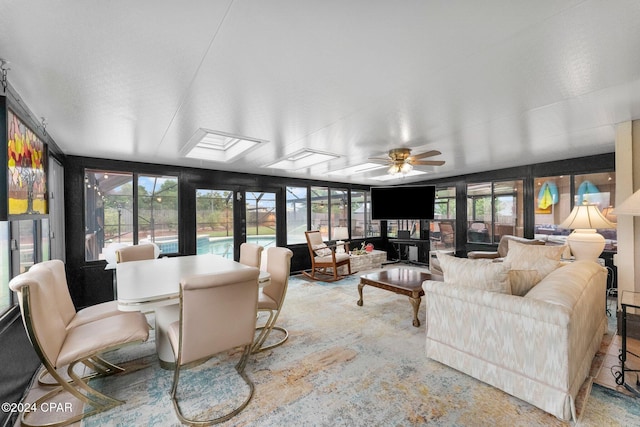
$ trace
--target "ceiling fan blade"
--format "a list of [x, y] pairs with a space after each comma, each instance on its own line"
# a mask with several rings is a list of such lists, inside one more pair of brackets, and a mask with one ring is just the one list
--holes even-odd
[[414, 159], [420, 159], [428, 157], [436, 156], [442, 154], [440, 151], [436, 150], [433, 150], [410, 156]]
[[444, 162], [446, 161], [440, 160], [441, 161], [433, 160], [431, 161], [427, 160], [419, 160], [415, 161], [412, 161], [411, 164], [414, 165], [423, 165], [440, 166], [446, 163]]

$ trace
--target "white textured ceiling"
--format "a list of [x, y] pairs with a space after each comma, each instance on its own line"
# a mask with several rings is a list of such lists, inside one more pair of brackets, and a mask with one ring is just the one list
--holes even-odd
[[[410, 147], [416, 153], [433, 149], [441, 150], [445, 166], [418, 168], [430, 173], [415, 179], [433, 178], [614, 151], [614, 124], [640, 117], [640, 0], [435, 1], [309, 0], [135, 0], [1, 0], [0, 5], [0, 57], [10, 61], [9, 82], [37, 117], [47, 117], [47, 131], [66, 154], [318, 179], [327, 179], [327, 172], [359, 163], [397, 147]], [[240, 159], [224, 164], [182, 158], [178, 153], [200, 127], [269, 141]], [[341, 155], [338, 159], [295, 172], [263, 167], [305, 147]], [[331, 176], [331, 180], [370, 184], [380, 171], [350, 176]]]

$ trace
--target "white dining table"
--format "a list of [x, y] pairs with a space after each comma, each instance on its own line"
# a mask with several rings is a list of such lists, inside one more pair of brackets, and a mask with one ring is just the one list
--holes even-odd
[[[175, 360], [167, 334], [168, 326], [179, 319], [180, 282], [183, 278], [194, 275], [231, 272], [251, 268], [243, 264], [214, 254], [205, 254], [176, 257], [169, 257], [120, 263], [116, 264], [117, 296], [118, 308], [122, 311], [155, 311], [155, 341], [157, 353], [162, 367], [170, 369], [175, 366]], [[263, 286], [269, 282], [270, 275], [265, 271], [260, 271], [259, 285]]]

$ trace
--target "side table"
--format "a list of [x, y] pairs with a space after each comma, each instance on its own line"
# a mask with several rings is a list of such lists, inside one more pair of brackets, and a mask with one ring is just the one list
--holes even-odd
[[627, 390], [640, 397], [640, 381], [637, 379], [635, 384], [630, 384], [625, 381], [625, 372], [640, 372], [638, 369], [629, 369], [626, 367], [627, 351], [627, 311], [628, 307], [640, 309], [640, 292], [622, 291], [621, 301], [622, 313], [622, 323], [621, 328], [622, 348], [620, 351], [619, 359], [621, 362], [621, 371], [616, 374], [615, 378], [618, 385], [624, 385]]

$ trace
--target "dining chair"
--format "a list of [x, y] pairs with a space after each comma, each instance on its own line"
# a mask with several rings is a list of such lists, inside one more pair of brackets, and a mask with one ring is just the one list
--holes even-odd
[[[153, 243], [146, 243], [130, 246], [126, 246], [119, 248], [115, 251], [116, 263], [118, 263], [154, 259], [157, 257], [156, 250], [157, 246]], [[117, 286], [115, 281], [113, 290], [115, 299], [117, 300]], [[114, 279], [117, 281], [117, 274]]]
[[[279, 247], [272, 247], [267, 250], [267, 271], [270, 275], [270, 284], [259, 290], [258, 301], [258, 312], [268, 312], [269, 316], [264, 325], [255, 329], [260, 332], [253, 345], [252, 352], [258, 352], [273, 348], [282, 344], [288, 339], [288, 331], [284, 328], [275, 325], [281, 310], [286, 294], [290, 272], [291, 259], [294, 253], [287, 248]], [[275, 329], [284, 333], [284, 337], [274, 343], [268, 345], [264, 345], [272, 330]]]
[[[47, 372], [56, 380], [56, 387], [38, 398], [34, 403], [24, 408], [42, 408], [55, 404], [57, 395], [62, 391], [66, 391], [86, 405], [83, 410], [62, 414], [66, 418], [53, 422], [50, 418], [45, 425], [66, 426], [87, 417], [125, 403], [93, 389], [85, 379], [76, 373], [74, 369], [76, 365], [97, 359], [101, 353], [119, 348], [125, 345], [147, 341], [149, 334], [149, 330], [145, 316], [138, 312], [123, 313], [119, 315], [102, 318], [68, 328], [62, 312], [56, 303], [59, 299], [56, 294], [58, 290], [54, 283], [56, 279], [53, 272], [46, 268], [34, 268], [13, 278], [9, 283], [9, 287], [17, 293], [23, 321], [27, 335], [35, 351]], [[35, 417], [34, 412], [26, 410], [20, 414], [21, 425], [33, 426], [31, 419]], [[68, 365], [67, 371], [70, 381], [62, 377], [58, 369]]]
[[[68, 285], [66, 278], [66, 272], [64, 262], [57, 259], [35, 263], [30, 269], [30, 271], [46, 270], [52, 273], [53, 279], [48, 285], [54, 287], [55, 303], [60, 312], [62, 320], [67, 330], [75, 327], [84, 324], [107, 317], [125, 314], [119, 310], [116, 301], [110, 301], [87, 307], [77, 311], [76, 310], [71, 298]], [[97, 376], [102, 376], [114, 374], [124, 370], [99, 356], [97, 356], [84, 362], [90, 368], [96, 373], [89, 376], [84, 376], [85, 380]], [[53, 385], [58, 384], [43, 380], [48, 371], [43, 370], [38, 378], [38, 382], [42, 385]]]
[[261, 259], [264, 248], [260, 245], [252, 243], [245, 242], [240, 245], [240, 255], [239, 262], [242, 264], [253, 267], [260, 268], [261, 264]]
[[155, 245], [146, 243], [144, 244], [135, 245], [123, 247], [116, 250], [116, 262], [118, 263], [142, 260], [152, 259], [156, 259], [155, 250]]
[[[252, 398], [254, 391], [254, 385], [245, 372], [246, 363], [250, 353], [255, 331], [258, 290], [258, 281], [259, 271], [256, 267], [236, 271], [193, 276], [184, 278], [180, 284], [180, 319], [168, 326], [168, 335], [176, 360], [173, 382], [170, 395], [176, 413], [181, 422], [193, 425], [204, 425], [218, 423], [228, 420], [244, 409]], [[216, 354], [237, 348], [243, 347], [243, 352], [235, 369], [249, 387], [248, 397], [231, 411], [212, 419], [202, 420], [186, 417], [178, 401], [178, 391], [180, 371], [186, 367], [208, 359]], [[205, 381], [202, 392], [215, 393], [211, 382]], [[206, 371], [198, 374], [206, 375]]]

